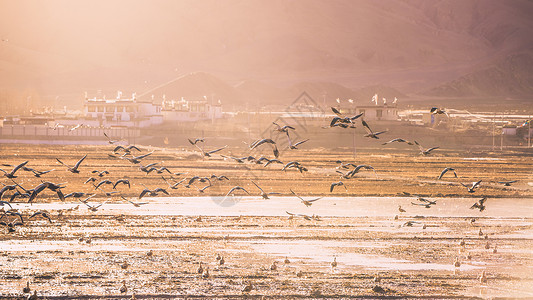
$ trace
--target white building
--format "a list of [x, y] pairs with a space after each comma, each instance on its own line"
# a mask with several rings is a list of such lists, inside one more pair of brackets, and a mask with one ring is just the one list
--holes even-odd
[[88, 125], [109, 127], [114, 126], [139, 127], [146, 127], [163, 123], [163, 116], [161, 112], [161, 105], [153, 103], [152, 101], [143, 101], [136, 99], [135, 92], [130, 99], [123, 98], [121, 92], [120, 91], [115, 99], [97, 98], [86, 98], [84, 104], [84, 109], [85, 123]]
[[182, 97], [180, 100], [166, 100], [164, 96], [162, 104], [162, 112], [164, 121], [185, 122], [204, 120], [212, 120], [222, 118], [222, 108], [220, 101], [215, 104], [209, 103], [208, 99], [192, 100], [187, 100]]

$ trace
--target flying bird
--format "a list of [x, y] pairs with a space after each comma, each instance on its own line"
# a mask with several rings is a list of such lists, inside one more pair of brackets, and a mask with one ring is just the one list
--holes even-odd
[[0, 201], [2, 198], [4, 193], [9, 191], [16, 190], [17, 186], [18, 185], [3, 185], [5, 186], [1, 189], [0, 190]]
[[203, 153], [201, 154], [205, 157], [211, 157], [211, 154], [213, 154], [222, 150], [226, 148], [227, 146], [222, 147], [214, 150], [209, 151], [205, 151], [201, 148], [197, 146], [199, 145], [194, 145]]
[[260, 190], [261, 194], [260, 194], [263, 199], [270, 199], [269, 196], [270, 195], [278, 195], [281, 193], [273, 192], [268, 193], [264, 192], [264, 191], [258, 184], [253, 181], [251, 182]]
[[172, 184], [165, 178], [163, 177], [165, 176], [161, 176], [164, 181], [168, 184], [169, 188], [173, 189], [177, 189], [180, 184], [186, 180], [186, 178], [183, 179], [178, 182], [176, 182]]
[[515, 183], [519, 181], [517, 180], [514, 180], [510, 181], [501, 181], [497, 183], [502, 184], [505, 186], [511, 186], [512, 183]]
[[149, 204], [149, 202], [138, 202], [140, 203], [133, 202], [129, 200], [122, 196], [121, 197], [122, 199], [132, 204], [133, 206], [138, 207], [139, 207], [143, 205]]
[[60, 200], [63, 201], [65, 200], [64, 196], [60, 188], [64, 188], [65, 187], [58, 184], [55, 184], [51, 182], [43, 182], [34, 188], [32, 193], [28, 201], [28, 202], [32, 202], [40, 192], [41, 192], [45, 189], [49, 189], [52, 191], [56, 192]]
[[120, 141], [121, 140], [112, 140], [104, 131], [104, 136], [108, 139], [108, 143], [110, 144], [114, 144]]
[[10, 173], [2, 169], [0, 169], [4, 174], [5, 177], [10, 178], [16, 178], [15, 173], [21, 168], [26, 165], [29, 161], [24, 161], [26, 162], [21, 163], [13, 168]]
[[128, 157], [124, 156], [118, 157], [127, 160], [134, 164], [138, 164], [141, 162], [141, 158], [142, 159], [152, 154], [153, 154], [153, 150], [152, 152], [145, 154], [134, 157]]
[[65, 199], [70, 197], [79, 198], [89, 195], [87, 193], [81, 192], [72, 192], [74, 193], [70, 193], [66, 195], [64, 195], [64, 197]]
[[191, 145], [195, 145], [199, 142], [204, 142], [206, 141], [202, 138], [195, 138], [194, 141], [190, 139], [188, 139], [188, 140]]
[[433, 147], [426, 149], [425, 149], [416, 141], [413, 142], [418, 146], [420, 150], [420, 154], [425, 155], [429, 155], [431, 151], [438, 149], [440, 147]]
[[437, 108], [438, 107], [433, 107], [430, 109], [430, 113], [433, 114], [444, 114], [448, 117], [449, 117], [448, 113], [443, 109]]
[[347, 189], [345, 185], [342, 181], [338, 181], [340, 182], [335, 182], [330, 185], [330, 192], [333, 192], [333, 189], [337, 186], [343, 186], [347, 192]]
[[164, 189], [162, 188], [157, 188], [153, 190], [151, 190], [147, 188], [145, 188], [140, 194], [138, 198], [141, 199], [146, 195], [149, 194], [149, 196], [153, 197], [157, 196], [160, 192], [165, 194], [168, 195], [170, 194]]
[[227, 194], [226, 193], [226, 197], [230, 195], [235, 194], [233, 193], [237, 190], [241, 190], [248, 194], [249, 196], [250, 194], [245, 188], [238, 186], [234, 186], [236, 187], [231, 188]]
[[116, 181], [113, 185], [113, 189], [116, 189], [116, 186], [119, 184], [123, 184], [128, 186], [128, 188], [131, 188], [130, 181], [127, 179], [120, 179]]
[[79, 171], [78, 169], [80, 165], [84, 160], [87, 156], [88, 155], [84, 155], [73, 167], [71, 167], [67, 165], [57, 158], [56, 159], [59, 163], [66, 167], [67, 167], [68, 171], [72, 172], [73, 173], [79, 173]]
[[482, 180], [480, 180], [476, 182], [473, 182], [471, 186], [466, 185], [462, 183], [460, 184], [467, 188], [467, 191], [470, 193], [474, 193], [476, 188], [479, 186]]
[[289, 129], [294, 130], [295, 130], [295, 128], [291, 126], [287, 125], [286, 125], [282, 127], [278, 124], [275, 122], [271, 122], [277, 127], [274, 130], [279, 132], [283, 132], [288, 133], [289, 131]]
[[31, 219], [35, 217], [40, 216], [46, 219], [51, 223], [52, 223], [51, 217], [50, 216], [47, 212], [43, 211], [40, 211], [36, 212], [29, 217], [29, 219]]
[[481, 212], [487, 207], [484, 204], [487, 199], [485, 196], [484, 198], [483, 198], [479, 200], [470, 207], [470, 209], [479, 209], [480, 213]]
[[98, 170], [94, 170], [90, 173], [95, 174], [97, 174], [98, 177], [102, 177], [109, 174], [109, 171], [105, 170], [101, 171]]
[[21, 222], [17, 222], [13, 221], [8, 223], [9, 222], [0, 221], [0, 225], [6, 226], [7, 230], [8, 228], [8, 233], [16, 232], [15, 231], [15, 226], [21, 226], [25, 225]]
[[322, 197], [317, 198], [309, 200], [305, 200], [297, 194], [291, 189], [290, 190], [292, 194], [293, 194], [300, 199], [302, 203], [308, 207], [310, 207], [313, 203], [314, 202], [321, 199]]
[[422, 206], [426, 208], [431, 208], [432, 205], [436, 205], [436, 201], [432, 201], [418, 196], [417, 199], [420, 202], [418, 203], [411, 202], [412, 205]]
[[296, 142], [298, 143], [293, 144], [287, 131], [288, 144], [289, 142], [288, 148], [291, 149], [296, 150], [299, 145], [304, 143], [308, 141], [310, 139], [307, 139], [302, 141]]
[[91, 205], [85, 201], [81, 201], [80, 199], [80, 203], [81, 202], [87, 206], [89, 211], [95, 212], [104, 204], [107, 202], [100, 203], [99, 205]]
[[99, 187], [105, 184], [109, 185], [113, 185], [113, 182], [110, 180], [104, 180], [100, 181], [96, 186], [95, 184], [95, 190], [101, 188]]
[[414, 143], [401, 138], [396, 138], [394, 139], [393, 139], [389, 141], [382, 144], [383, 145], [389, 144], [395, 142], [403, 143], [407, 143], [409, 145], [414, 145]]
[[367, 132], [368, 133], [363, 136], [366, 137], [372, 138], [376, 139], [380, 139], [379, 138], [378, 134], [379, 135], [387, 132], [387, 130], [383, 131], [377, 132], [374, 133], [369, 126], [366, 121], [362, 120], [362, 124], [365, 129]]
[[272, 148], [275, 158], [278, 158], [279, 156], [279, 151], [276, 145], [276, 142], [271, 139], [259, 139], [251, 143], [250, 145], [250, 149], [252, 150], [264, 144], [270, 144]]
[[137, 150], [135, 151], [141, 152], [141, 150], [137, 147], [133, 145], [130, 145], [126, 147], [119, 145], [113, 149], [114, 154], [115, 153], [122, 149], [125, 153], [131, 153], [132, 150]]
[[438, 177], [439, 181], [448, 171], [453, 171], [453, 173], [455, 176], [456, 179], [458, 177], [454, 168], [446, 167], [440, 174]]

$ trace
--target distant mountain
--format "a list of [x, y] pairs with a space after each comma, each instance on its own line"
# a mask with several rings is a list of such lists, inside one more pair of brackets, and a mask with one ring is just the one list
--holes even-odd
[[165, 95], [167, 99], [176, 99], [182, 97], [189, 99], [200, 99], [206, 96], [208, 100], [221, 101], [228, 109], [240, 105], [248, 105], [249, 108], [266, 106], [271, 104], [280, 105], [289, 103], [297, 98], [304, 91], [321, 106], [326, 100], [326, 105], [335, 105], [337, 97], [345, 103], [349, 98], [355, 100], [356, 104], [361, 105], [367, 101], [369, 105], [373, 94], [378, 93], [381, 101], [382, 97], [387, 97], [391, 101], [396, 97], [406, 97], [404, 94], [393, 88], [381, 85], [366, 87], [356, 91], [339, 84], [328, 82], [305, 82], [297, 83], [287, 88], [283, 88], [257, 81], [244, 81], [232, 86], [221, 79], [211, 74], [203, 72], [197, 72], [184, 75], [137, 96], [141, 99], [149, 100], [153, 97], [158, 101]]
[[[518, 87], [512, 77], [500, 75], [510, 70], [498, 65], [502, 60], [533, 48], [533, 0], [441, 0], [437, 1], [417, 0], [350, 0], [328, 1], [249, 0], [155, 1], [69, 1], [65, 0], [36, 2], [22, 0], [9, 2], [0, 12], [0, 89], [32, 89], [51, 100], [61, 93], [61, 101], [78, 101], [83, 92], [126, 90], [142, 94], [187, 91], [188, 95], [205, 94], [237, 103], [246, 103], [252, 96], [267, 102], [279, 100], [276, 90], [260, 92], [261, 86], [232, 88], [237, 81], [260, 82], [283, 90], [289, 87], [286, 97], [292, 97], [307, 82], [314, 83], [307, 88], [314, 98], [322, 98], [325, 93], [327, 101], [347, 97], [351, 92], [340, 87], [390, 86], [409, 94], [456, 81], [476, 81], [475, 87], [470, 84], [447, 88], [438, 93], [466, 96], [483, 92], [492, 93], [490, 78], [504, 79], [500, 89], [510, 93], [531, 93], [524, 82]], [[213, 75], [221, 80], [191, 77], [169, 85], [164, 83], [178, 75], [199, 71]], [[485, 70], [486, 78], [470, 75]], [[291, 91], [292, 85], [303, 85]]]
[[460, 77], [456, 80], [440, 85], [425, 92], [423, 94], [432, 96], [447, 97], [482, 96], [500, 96], [505, 97], [512, 96], [529, 96], [533, 95], [533, 52], [523, 53], [524, 54], [511, 55], [496, 64]]
[[155, 99], [161, 99], [165, 96], [169, 99], [174, 99], [182, 97], [190, 99], [197, 99], [205, 97], [207, 99], [215, 102], [219, 100], [224, 103], [238, 104], [243, 102], [243, 98], [234, 87], [215, 76], [204, 72], [196, 72], [181, 76], [171, 81], [150, 90], [138, 96], [141, 99], [151, 99], [152, 95], [153, 95]]
[[286, 97], [284, 91], [281, 89], [272, 85], [260, 81], [254, 80], [247, 80], [239, 83], [234, 87], [241, 96], [244, 101], [261, 106], [261, 105], [278, 103], [282, 101]]

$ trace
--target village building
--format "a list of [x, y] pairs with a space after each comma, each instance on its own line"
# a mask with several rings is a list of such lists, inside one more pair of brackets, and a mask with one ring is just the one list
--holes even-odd
[[[105, 96], [101, 98], [85, 98], [83, 112], [85, 119], [84, 124], [91, 126], [99, 126], [110, 127], [114, 126], [137, 127], [147, 127], [163, 123], [163, 116], [161, 112], [161, 105], [157, 104], [152, 101], [141, 100], [137, 99], [135, 93], [129, 98], [123, 98], [121, 92], [118, 92], [116, 99], [106, 99]], [[61, 120], [64, 125], [66, 120]]]
[[205, 98], [189, 100], [182, 97], [178, 100], [167, 100], [165, 96], [162, 103], [162, 114], [165, 122], [187, 122], [203, 120], [212, 120], [222, 118], [222, 107], [220, 101], [216, 103], [211, 103]]

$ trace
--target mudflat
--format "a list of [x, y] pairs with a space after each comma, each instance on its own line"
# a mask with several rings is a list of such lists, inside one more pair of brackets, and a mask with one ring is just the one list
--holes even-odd
[[[403, 148], [361, 149], [355, 155], [345, 149], [319, 149], [284, 151], [279, 159], [284, 163], [297, 161], [308, 170], [300, 172], [292, 167], [282, 172], [283, 164], [262, 165], [248, 159], [241, 163], [234, 159], [251, 155], [257, 159], [262, 155], [273, 158], [271, 152], [251, 152], [247, 147], [226, 149], [206, 159], [191, 147], [169, 149], [142, 146], [139, 155], [154, 152], [141, 161], [141, 165], [157, 163], [154, 167], [167, 167], [169, 171], [147, 173], [111, 151], [115, 146], [5, 145], [1, 146], [0, 163], [14, 166], [28, 160], [26, 167], [41, 171], [54, 170], [38, 178], [30, 171], [18, 170], [14, 182], [29, 190], [46, 181], [62, 185], [62, 193], [85, 192], [86, 196], [60, 200], [55, 191], [43, 190], [29, 204], [27, 198], [15, 198], [2, 210], [20, 213], [24, 224], [16, 226], [19, 216], [10, 212], [3, 215], [0, 236], [0, 296], [19, 298], [28, 282], [32, 293], [51, 299], [82, 298], [201, 298], [237, 298], [253, 296], [271, 298], [339, 298], [362, 297], [460, 298], [533, 297], [533, 181], [531, 157], [513, 150], [504, 152], [441, 150], [427, 157]], [[354, 168], [343, 169], [337, 160], [371, 166], [375, 169], [362, 169], [349, 179], [340, 177]], [[85, 180], [96, 177], [95, 185], [104, 180], [128, 179], [132, 186], [103, 184], [99, 190]], [[139, 197], [143, 189], [164, 188], [169, 193]], [[55, 159], [71, 166], [87, 154], [76, 175]], [[480, 185], [471, 194], [461, 183], [469, 186], [481, 179]], [[485, 197], [485, 210], [469, 208]], [[450, 172], [436, 179], [445, 167], [454, 167], [457, 177]], [[305, 200], [322, 197], [307, 207], [291, 190]], [[264, 200], [254, 182], [267, 193], [276, 192]], [[210, 182], [196, 180], [188, 185], [193, 176], [210, 177]], [[1, 199], [8, 202], [14, 191], [6, 191]], [[30, 218], [35, 212], [47, 212], [51, 221], [41, 215]], [[1, 183], [14, 185], [11, 179], [2, 176]], [[233, 193], [227, 194], [235, 185], [244, 188]], [[435, 203], [425, 207], [419, 197]], [[344, 182], [330, 191], [332, 182]], [[110, 172], [101, 177], [93, 170]], [[498, 182], [515, 181], [509, 187]], [[169, 187], [184, 179], [175, 189]], [[225, 175], [229, 180], [213, 178]], [[13, 167], [2, 166], [8, 173]], [[80, 201], [94, 194], [86, 203]]]

